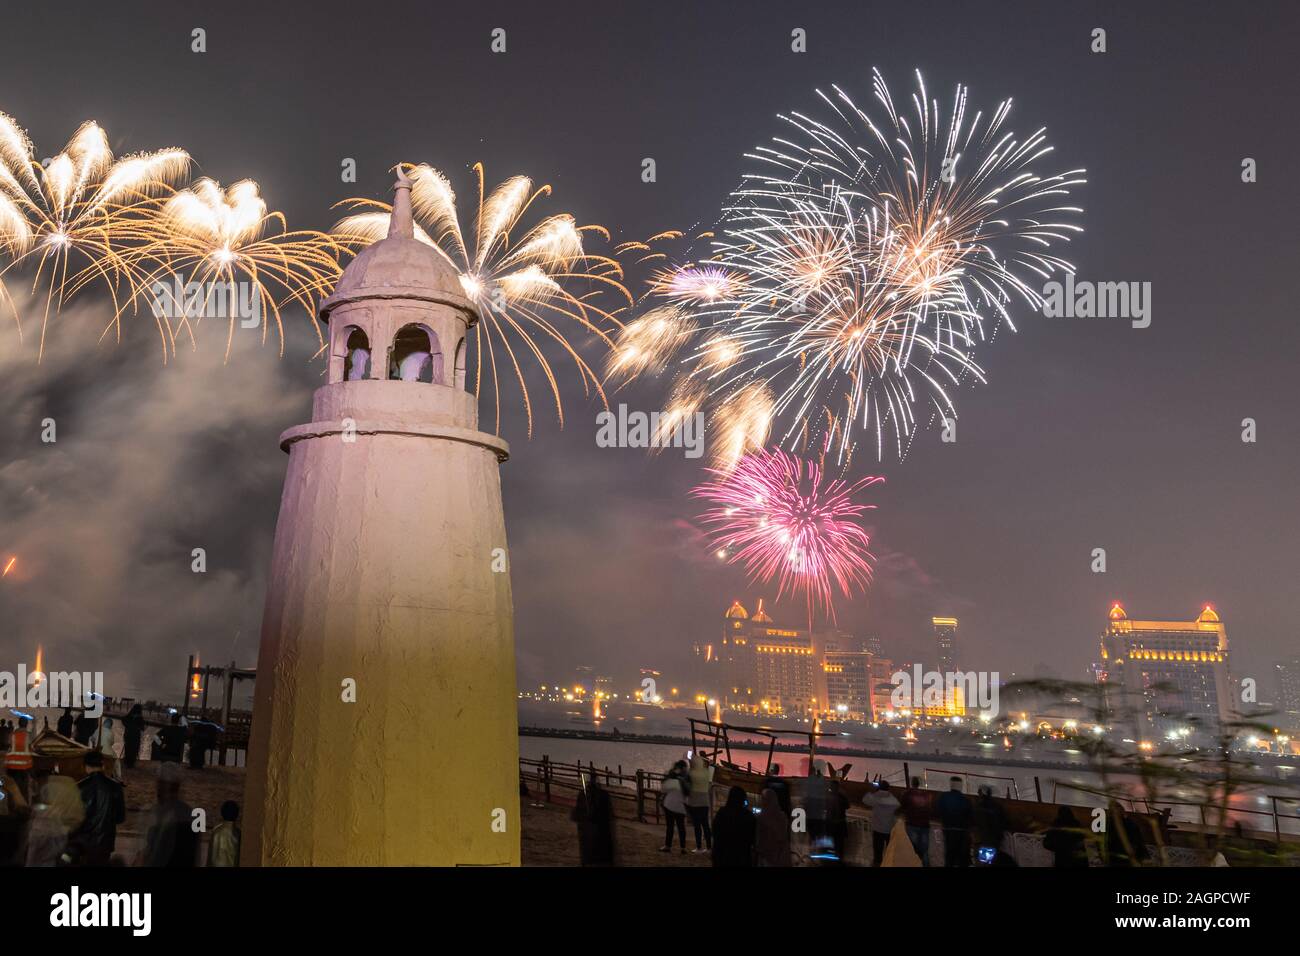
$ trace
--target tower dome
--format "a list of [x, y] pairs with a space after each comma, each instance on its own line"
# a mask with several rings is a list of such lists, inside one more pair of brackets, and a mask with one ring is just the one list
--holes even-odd
[[[319, 318], [329, 325], [329, 384], [401, 380], [465, 389], [466, 333], [479, 319], [474, 306], [464, 292], [457, 268], [441, 250], [415, 238], [411, 199], [412, 181], [398, 168], [395, 195], [387, 236], [362, 250], [344, 270], [334, 290], [320, 305]], [[425, 406], [439, 400], [424, 398]], [[464, 421], [468, 427], [476, 427], [476, 422]]]
[[341, 305], [367, 299], [398, 299], [424, 301], [451, 306], [468, 314], [468, 325], [478, 320], [472, 305], [464, 293], [457, 269], [436, 247], [415, 238], [411, 207], [411, 182], [399, 168], [394, 205], [387, 237], [363, 249], [343, 272], [332, 294], [321, 303], [319, 314], [322, 321], [328, 322], [331, 313]]

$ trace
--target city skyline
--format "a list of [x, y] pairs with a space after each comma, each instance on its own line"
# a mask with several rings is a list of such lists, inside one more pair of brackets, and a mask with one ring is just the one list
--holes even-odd
[[[985, 667], [977, 660], [957, 664], [939, 641], [927, 654], [913, 655], [877, 633], [853, 634], [831, 625], [809, 627], [796, 619], [773, 618], [761, 597], [749, 605], [736, 598], [711, 625], [715, 631], [692, 643], [692, 665], [669, 672], [653, 671], [654, 660], [640, 661], [638, 674], [652, 673], [675, 686], [671, 696], [684, 700], [698, 694], [717, 695], [726, 706], [761, 714], [796, 716], [817, 712], [834, 716], [835, 704], [849, 692], [814, 688], [813, 672], [822, 664], [845, 676], [829, 679], [852, 682], [853, 657], [860, 654], [881, 664], [882, 670], [872, 665], [870, 679], [883, 688], [899, 673], [922, 667], [940, 674], [984, 673], [1001, 685], [1048, 680], [1080, 685], [1111, 682], [1118, 689], [1111, 707], [1119, 707], [1120, 698], [1143, 698], [1151, 686], [1161, 688], [1146, 704], [1179, 719], [1181, 727], [1189, 715], [1212, 729], [1237, 718], [1270, 717], [1272, 723], [1296, 728], [1297, 658], [1278, 662], [1262, 684], [1257, 680], [1249, 700], [1240, 675], [1230, 667], [1227, 625], [1210, 604], [1188, 619], [1132, 618], [1118, 601], [1108, 609], [1093, 660], [1079, 675], [1029, 669], [1003, 672]], [[570, 672], [580, 675], [571, 683], [574, 693], [591, 692], [596, 683], [632, 686], [630, 670], [587, 660], [581, 664], [555, 663], [547, 687], [565, 689], [569, 679], [555, 680], [555, 675]], [[1207, 690], [1193, 691], [1183, 678], [1198, 655], [1210, 676]], [[748, 659], [760, 639], [773, 646], [756, 648], [777, 654], [778, 668], [769, 672]], [[959, 628], [957, 619], [936, 617], [931, 622], [936, 629]], [[744, 662], [727, 645], [742, 637]], [[1126, 655], [1145, 662], [1116, 669]], [[1215, 646], [1208, 657], [1202, 641], [1208, 634]], [[729, 690], [730, 683], [750, 683], [750, 688]], [[1170, 696], [1176, 702], [1161, 706], [1159, 699]], [[801, 670], [802, 654], [814, 655]], [[1184, 650], [1194, 648], [1186, 656], [1189, 667], [1183, 668]], [[735, 679], [735, 673], [747, 674], [749, 679]], [[1158, 721], [1145, 729], [1156, 731]]]

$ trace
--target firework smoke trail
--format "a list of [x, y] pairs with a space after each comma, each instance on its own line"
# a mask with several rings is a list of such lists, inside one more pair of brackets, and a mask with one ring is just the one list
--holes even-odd
[[[416, 238], [437, 249], [458, 272], [463, 290], [478, 309], [481, 321], [475, 325], [475, 395], [481, 394], [485, 370], [490, 377], [496, 412], [496, 431], [500, 432], [501, 392], [497, 366], [498, 350], [513, 370], [522, 397], [531, 438], [534, 414], [520, 358], [531, 356], [546, 378], [561, 426], [564, 419], [558, 379], [541, 346], [548, 342], [557, 345], [574, 364], [587, 394], [594, 390], [607, 405], [600, 379], [567, 335], [573, 325], [597, 338], [607, 348], [614, 348], [613, 336], [622, 325], [616, 315], [634, 301], [622, 282], [622, 268], [615, 259], [584, 250], [584, 236], [591, 232], [608, 240], [608, 233], [601, 226], [578, 226], [570, 214], [553, 214], [527, 225], [524, 218], [535, 201], [550, 194], [550, 186], [535, 187], [527, 176], [512, 176], [485, 195], [483, 165], [476, 164], [478, 199], [474, 230], [467, 235], [461, 226], [454, 193], [446, 176], [428, 165], [404, 166], [413, 182], [412, 201], [417, 220]], [[339, 241], [354, 251], [386, 236], [390, 205], [365, 199], [350, 199], [339, 205], [370, 211], [353, 213], [336, 224], [332, 231]], [[608, 293], [620, 304], [608, 310], [597, 305], [595, 300]]]
[[823, 608], [834, 620], [834, 588], [847, 598], [857, 589], [866, 590], [872, 578], [870, 537], [857, 521], [875, 506], [855, 503], [854, 496], [884, 478], [868, 476], [852, 483], [841, 480], [825, 480], [821, 467], [776, 448], [745, 455], [732, 470], [708, 469], [713, 478], [690, 492], [712, 505], [700, 518], [708, 530], [712, 546], [731, 563], [741, 563], [752, 581], [779, 581], [778, 599], [787, 592], [804, 594], [811, 620], [815, 608]]
[[35, 286], [46, 286], [39, 352], [42, 357], [50, 316], [59, 312], [65, 299], [93, 280], [102, 280], [113, 296], [116, 314], [109, 328], [118, 328], [121, 313], [140, 291], [144, 272], [135, 255], [141, 247], [159, 240], [158, 204], [188, 172], [191, 157], [182, 149], [169, 149], [118, 158], [113, 157], [105, 131], [94, 122], [84, 122], [61, 152], [44, 165], [35, 161], [32, 141], [14, 119], [0, 112], [0, 251], [11, 259], [0, 273], [0, 295], [18, 320], [18, 314], [3, 283], [11, 269], [35, 262]]
[[[874, 434], [875, 456], [883, 460], [887, 440], [902, 459], [918, 425], [917, 405], [954, 418], [953, 389], [966, 380], [984, 381], [974, 353], [1004, 322], [1014, 330], [1010, 308], [1017, 301], [1033, 312], [1042, 307], [1041, 282], [1074, 266], [1049, 250], [1079, 233], [1080, 207], [1064, 204], [1072, 188], [1085, 182], [1080, 169], [1043, 177], [1034, 170], [1052, 151], [1041, 128], [1022, 140], [1006, 127], [1012, 102], [1003, 100], [989, 116], [968, 109], [966, 88], [958, 86], [947, 111], [931, 98], [918, 71], [910, 110], [899, 110], [880, 73], [873, 73], [876, 120], [836, 86], [820, 96], [821, 117], [798, 113], [779, 117], [791, 130], [747, 156], [758, 168], [746, 174], [726, 205], [710, 258], [658, 276], [656, 293], [694, 307], [704, 340], [686, 360], [689, 375], [707, 380], [712, 407], [758, 383], [772, 393], [777, 442], [788, 447], [821, 448], [833, 437], [838, 460], [845, 465], [862, 435]], [[717, 363], [716, 341], [727, 342], [726, 363]]]

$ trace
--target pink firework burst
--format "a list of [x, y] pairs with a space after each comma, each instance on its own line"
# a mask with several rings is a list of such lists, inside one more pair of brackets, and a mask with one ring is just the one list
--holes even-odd
[[866, 590], [872, 574], [869, 533], [857, 522], [873, 505], [855, 503], [853, 496], [884, 478], [872, 476], [851, 483], [841, 480], [826, 480], [820, 466], [778, 449], [761, 451], [744, 456], [732, 472], [709, 469], [712, 479], [693, 489], [691, 494], [712, 504], [701, 518], [720, 557], [731, 563], [742, 563], [751, 580], [779, 581], [778, 599], [787, 592], [805, 594], [811, 619], [814, 606], [824, 608], [834, 620], [832, 581], [847, 599], [856, 588]]

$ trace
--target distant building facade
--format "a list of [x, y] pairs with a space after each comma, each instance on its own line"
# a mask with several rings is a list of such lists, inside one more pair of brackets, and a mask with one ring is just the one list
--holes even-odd
[[942, 673], [948, 673], [957, 671], [957, 639], [958, 619], [949, 617], [932, 617], [932, 624], [934, 632], [936, 651], [937, 670]]
[[1275, 723], [1293, 730], [1300, 727], [1300, 655], [1275, 663], [1275, 669], [1277, 684], [1277, 713]]
[[873, 676], [872, 663], [875, 658], [865, 643], [856, 643], [850, 634], [837, 630], [830, 630], [819, 635], [822, 652], [822, 671], [824, 676], [826, 709], [835, 717], [854, 720], [871, 720], [873, 716]]
[[1219, 735], [1235, 711], [1228, 686], [1229, 651], [1224, 624], [1215, 610], [1207, 605], [1195, 621], [1134, 621], [1118, 603], [1111, 608], [1101, 640], [1101, 661], [1096, 672], [1105, 689], [1105, 701], [1110, 718], [1121, 722], [1127, 714], [1137, 741], [1155, 743], [1192, 733], [1203, 743]]
[[695, 644], [695, 654], [707, 688], [730, 710], [757, 715], [817, 716], [866, 721], [879, 719], [890, 706], [892, 662], [871, 651], [871, 642], [857, 641], [852, 634], [833, 628], [811, 632], [805, 627], [788, 627], [773, 620], [760, 601], [753, 615], [737, 600], [724, 613], [721, 635], [715, 643]]
[[735, 601], [724, 614], [722, 631], [717, 644], [697, 645], [696, 654], [703, 659], [709, 687], [715, 688], [726, 708], [747, 713], [803, 716], [813, 713], [825, 697], [812, 641], [807, 629], [778, 626], [766, 612], [761, 599], [752, 617], [740, 601]]

